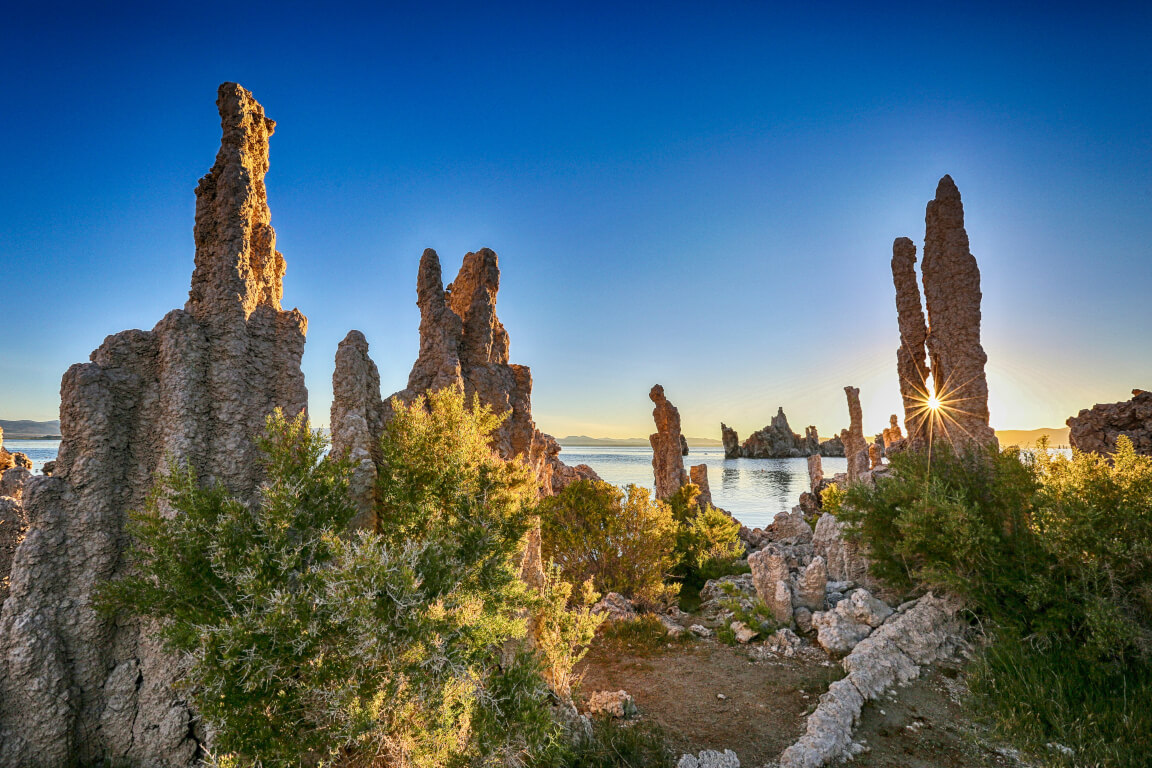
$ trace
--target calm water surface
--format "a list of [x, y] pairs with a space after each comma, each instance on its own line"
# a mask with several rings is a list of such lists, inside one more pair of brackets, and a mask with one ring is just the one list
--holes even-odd
[[[692, 448], [684, 459], [685, 467], [703, 463], [708, 466], [708, 476], [714, 503], [732, 514], [748, 527], [762, 527], [770, 523], [777, 512], [788, 511], [798, 503], [799, 495], [809, 488], [806, 458], [778, 459], [724, 459], [722, 447], [710, 448]], [[621, 486], [631, 483], [650, 489], [654, 486], [651, 449], [642, 447], [565, 447], [559, 457], [569, 465], [588, 464], [606, 481]], [[822, 458], [825, 475], [846, 471], [846, 460], [842, 458]]]
[[44, 463], [56, 459], [60, 444], [60, 440], [32, 440], [4, 439], [3, 448], [11, 453], [20, 452], [26, 454], [33, 463], [33, 472], [39, 474]]
[[[684, 457], [685, 467], [702, 463], [708, 464], [708, 475], [714, 503], [732, 514], [748, 527], [762, 527], [770, 523], [778, 512], [790, 510], [798, 501], [799, 495], [808, 488], [807, 462], [805, 458], [785, 459], [724, 459], [722, 448], [691, 448], [689, 456]], [[562, 450], [560, 457], [569, 465], [588, 464], [606, 481], [620, 486], [634, 484], [650, 489], [654, 486], [651, 449], [642, 447], [569, 447]], [[44, 463], [56, 459], [60, 440], [4, 440], [4, 447], [11, 452], [24, 452], [34, 463], [34, 472], [39, 473]], [[846, 471], [845, 458], [823, 458], [825, 475]]]

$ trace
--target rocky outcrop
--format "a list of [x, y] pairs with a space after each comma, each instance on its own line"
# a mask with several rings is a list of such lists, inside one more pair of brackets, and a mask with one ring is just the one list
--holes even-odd
[[100, 583], [123, 572], [124, 524], [128, 510], [141, 509], [167, 457], [195, 469], [205, 481], [218, 481], [239, 498], [253, 499], [262, 476], [253, 438], [262, 432], [266, 415], [278, 407], [291, 416], [306, 408], [307, 395], [300, 366], [307, 321], [300, 312], [280, 309], [285, 261], [277, 249], [263, 180], [268, 167], [268, 142], [275, 125], [247, 90], [227, 82], [217, 92], [223, 135], [215, 165], [196, 187], [195, 264], [187, 305], [166, 315], [152, 331], [130, 330], [108, 337], [85, 364], [71, 366], [61, 385], [61, 445], [53, 476], [32, 478], [24, 490], [29, 529], [13, 560], [9, 594], [0, 617], [0, 766], [43, 766], [113, 764], [186, 767], [200, 758], [201, 732], [182, 690], [173, 688], [178, 663], [162, 652], [158, 640], [135, 622], [109, 619], [93, 608], [93, 591]]
[[740, 768], [740, 763], [737, 754], [731, 750], [726, 749], [722, 752], [711, 750], [704, 750], [695, 755], [683, 754], [677, 764], [676, 768]]
[[[928, 203], [922, 272], [927, 323], [921, 310], [915, 271], [915, 248], [906, 237], [894, 241], [892, 267], [901, 337], [897, 363], [910, 447], [922, 447], [930, 437], [961, 445], [995, 446], [997, 442], [989, 423], [987, 383], [984, 368], [987, 358], [980, 342], [981, 306], [980, 273], [965, 230], [962, 199], [951, 177], [946, 175], [939, 182], [935, 199]], [[943, 406], [936, 412], [926, 408], [929, 393], [924, 383], [931, 372], [932, 392]]]
[[816, 455], [829, 456], [844, 456], [843, 444], [837, 436], [821, 443], [816, 426], [807, 426], [803, 437], [791, 430], [782, 406], [768, 426], [754, 433], [741, 445], [736, 431], [721, 423], [721, 433], [726, 458], [789, 458]]
[[807, 460], [810, 483], [810, 491], [814, 494], [818, 493], [824, 480], [824, 475], [821, 457], [818, 455], [810, 455]]
[[378, 371], [368, 354], [368, 343], [359, 331], [351, 331], [338, 347], [333, 378], [334, 397], [331, 412], [333, 451], [350, 454], [357, 466], [354, 482], [361, 508], [360, 524], [371, 527], [371, 492], [379, 458], [375, 453], [382, 430], [391, 413], [392, 397], [407, 405], [426, 392], [452, 387], [462, 390], [469, 404], [475, 399], [506, 418], [493, 434], [492, 447], [502, 458], [523, 460], [534, 472], [541, 495], [550, 495], [579, 479], [600, 479], [589, 466], [568, 467], [559, 459], [560, 447], [555, 439], [537, 429], [531, 414], [531, 372], [527, 366], [509, 364], [509, 336], [495, 313], [500, 274], [497, 254], [487, 248], [466, 255], [456, 279], [445, 290], [438, 254], [427, 248], [421, 257], [417, 278], [417, 303], [421, 315], [419, 355], [411, 370], [406, 388], [386, 399], [381, 398]]
[[820, 443], [820, 455], [824, 457], [845, 457], [845, 447], [843, 441], [840, 436], [835, 436]]
[[649, 437], [653, 452], [652, 461], [655, 479], [655, 493], [657, 498], [666, 499], [674, 494], [688, 482], [688, 476], [685, 472], [681, 450], [681, 438], [680, 417], [677, 409], [666, 398], [663, 387], [658, 384], [652, 387], [648, 396], [655, 404], [653, 415], [657, 430]]
[[1078, 415], [1067, 420], [1071, 446], [1077, 450], [1109, 455], [1115, 451], [1118, 437], [1122, 434], [1128, 436], [1138, 454], [1152, 455], [1152, 391], [1133, 389], [1131, 400], [1109, 404], [1097, 404], [1091, 409], [1082, 409]]
[[959, 618], [960, 605], [952, 600], [928, 594], [918, 600], [902, 606], [881, 625], [855, 644], [851, 653], [840, 662], [847, 673], [845, 678], [832, 683], [807, 721], [805, 734], [781, 754], [779, 768], [816, 768], [850, 758], [865, 748], [853, 742], [852, 733], [866, 701], [877, 700], [894, 686], [907, 684], [918, 676], [923, 666], [953, 657], [963, 646], [963, 624]]
[[783, 624], [791, 624], [793, 609], [791, 596], [789, 568], [786, 554], [776, 544], [770, 544], [763, 549], [750, 555], [748, 561], [751, 570], [752, 580], [758, 596], [767, 605], [776, 621]]
[[741, 455], [747, 458], [780, 458], [799, 457], [805, 455], [805, 444], [803, 439], [791, 429], [781, 406], [776, 416], [772, 418], [769, 425], [751, 435], [742, 445]]
[[850, 429], [841, 431], [841, 438], [844, 444], [847, 467], [848, 483], [859, 481], [869, 469], [869, 462], [868, 445], [864, 437], [862, 427], [862, 415], [858, 388], [845, 386], [850, 419]]
[[741, 458], [741, 448], [737, 432], [723, 423], [721, 425], [721, 434], [723, 447], [726, 459]]
[[700, 509], [710, 506], [714, 506], [709, 483], [706, 463], [691, 466], [689, 472], [690, 478], [690, 482], [699, 488], [699, 494], [697, 502]]
[[835, 582], [854, 582], [871, 586], [873, 581], [869, 573], [869, 561], [860, 544], [849, 540], [844, 533], [845, 523], [829, 513], [823, 513], [817, 521], [812, 540], [814, 553], [824, 558], [826, 562], [828, 579]]
[[881, 442], [872, 442], [868, 447], [869, 469], [873, 470], [882, 466], [883, 448]]

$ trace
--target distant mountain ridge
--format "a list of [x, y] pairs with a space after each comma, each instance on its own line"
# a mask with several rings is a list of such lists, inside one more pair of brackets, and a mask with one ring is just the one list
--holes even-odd
[[[561, 447], [587, 447], [606, 446], [629, 447], [646, 447], [650, 446], [649, 438], [597, 438], [582, 435], [578, 436], [569, 436], [557, 439]], [[722, 442], [718, 439], [686, 437], [687, 444], [691, 447], [715, 447], [722, 446]]]
[[6, 439], [29, 439], [49, 437], [58, 438], [60, 434], [60, 420], [45, 421], [17, 420], [6, 420], [0, 419], [0, 426]]
[[1038, 439], [1043, 436], [1049, 437], [1049, 447], [1065, 446], [1069, 445], [1069, 428], [1065, 426], [1057, 428], [1043, 428], [1031, 430], [995, 430], [1001, 447], [1015, 445], [1025, 448], [1033, 447]]

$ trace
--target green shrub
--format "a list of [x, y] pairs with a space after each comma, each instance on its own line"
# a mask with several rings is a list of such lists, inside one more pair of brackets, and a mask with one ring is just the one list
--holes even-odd
[[525, 636], [524, 616], [533, 603], [516, 570], [529, 515], [522, 502], [531, 491], [522, 468], [498, 461], [487, 447], [487, 436], [497, 422], [482, 409], [469, 416], [458, 391], [433, 395], [406, 408], [397, 404], [381, 445], [390, 463], [380, 479], [384, 533], [345, 531], [356, 510], [348, 495], [348, 464], [324, 456], [326, 441], [301, 416], [291, 421], [273, 414], [261, 443], [267, 480], [255, 504], [244, 504], [218, 485], [202, 486], [193, 473], [174, 466], [159, 481], [145, 512], [132, 516], [130, 557], [135, 575], [109, 584], [102, 594], [105, 609], [155, 619], [167, 648], [187, 659], [183, 680], [199, 713], [214, 730], [214, 746], [231, 764], [300, 765], [329, 757], [337, 762], [437, 766], [523, 756], [553, 733], [538, 656], [506, 641]]
[[747, 564], [742, 561], [745, 549], [739, 537], [740, 523], [725, 513], [708, 505], [700, 506], [698, 501], [700, 490], [695, 484], [690, 483], [683, 486], [666, 501], [679, 527], [677, 535], [676, 552], [677, 564], [673, 572], [690, 591], [696, 591], [710, 579], [746, 572]]
[[[645, 613], [630, 619], [607, 621], [596, 642], [619, 654], [625, 652], [635, 655], [647, 655], [664, 649], [671, 639], [666, 627], [655, 614]], [[688, 641], [687, 632], [679, 638]]]
[[[1034, 747], [1053, 740], [1075, 749], [1077, 764], [1138, 765], [1144, 759], [1151, 732], [1145, 703], [1152, 691], [1152, 457], [1137, 456], [1128, 438], [1122, 437], [1112, 459], [1077, 452], [1072, 458], [1049, 454], [1043, 442], [1034, 455], [1017, 450], [955, 452], [938, 443], [930, 456], [906, 453], [893, 457], [893, 475], [872, 487], [860, 483], [842, 492], [838, 513], [869, 546], [875, 575], [901, 586], [946, 588], [961, 594], [985, 621], [996, 641], [983, 659], [973, 686], [1003, 731]], [[1145, 730], [1121, 739], [1136, 724]]]
[[598, 592], [620, 592], [646, 606], [662, 605], [674, 598], [677, 588], [664, 582], [676, 562], [675, 552], [677, 525], [666, 503], [652, 499], [648, 490], [631, 484], [623, 491], [605, 482], [582, 480], [570, 485], [557, 495], [540, 500], [537, 511], [541, 519], [543, 556], [560, 566], [565, 577], [577, 584], [590, 578]]
[[577, 681], [573, 676], [574, 668], [584, 656], [598, 629], [605, 619], [605, 614], [593, 614], [590, 609], [600, 596], [594, 590], [590, 579], [585, 581], [578, 596], [573, 597], [573, 586], [562, 579], [559, 567], [550, 562], [546, 569], [539, 608], [534, 612], [536, 617], [534, 628], [535, 645], [542, 658], [545, 679], [556, 695], [565, 700], [570, 700], [572, 687]]

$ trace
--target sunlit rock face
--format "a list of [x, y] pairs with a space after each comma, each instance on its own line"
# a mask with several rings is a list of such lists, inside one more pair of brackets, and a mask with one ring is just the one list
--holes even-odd
[[680, 417], [678, 411], [666, 397], [662, 385], [656, 384], [650, 391], [649, 396], [655, 405], [653, 416], [658, 431], [650, 435], [650, 441], [653, 451], [653, 462], [656, 498], [665, 499], [675, 494], [688, 481], [688, 475], [685, 471], [681, 449], [681, 432]]
[[1069, 418], [1066, 422], [1070, 429], [1069, 437], [1072, 447], [1082, 451], [1099, 453], [1105, 455], [1114, 453], [1119, 435], [1127, 435], [1132, 442], [1136, 452], [1145, 455], [1152, 455], [1152, 391], [1133, 389], [1133, 399], [1111, 404], [1097, 404], [1093, 408], [1081, 410], [1078, 416]]
[[723, 447], [726, 459], [738, 458], [742, 455], [740, 442], [736, 431], [725, 424], [721, 422], [721, 434]]
[[392, 396], [407, 404], [425, 393], [453, 386], [463, 391], [469, 404], [476, 395], [480, 403], [507, 417], [494, 434], [492, 447], [502, 458], [524, 460], [535, 473], [541, 495], [551, 495], [579, 478], [600, 479], [586, 464], [570, 468], [559, 459], [560, 446], [555, 439], [537, 429], [531, 414], [532, 377], [528, 366], [509, 364], [509, 336], [495, 313], [500, 274], [497, 255], [488, 248], [466, 255], [456, 280], [445, 289], [438, 254], [426, 248], [420, 261], [417, 278], [417, 304], [421, 312], [419, 354], [408, 378], [408, 386], [387, 399], [381, 398], [378, 370], [368, 355], [368, 343], [359, 331], [351, 331], [338, 347], [333, 378], [334, 396], [331, 414], [333, 452], [350, 454], [355, 463], [353, 481], [362, 513], [357, 522], [367, 528], [377, 524], [371, 516], [373, 485], [379, 460], [376, 451], [384, 425], [390, 416]]
[[[926, 211], [926, 231], [922, 272], [927, 321], [920, 310], [920, 298], [915, 275], [915, 247], [905, 237], [894, 241], [892, 267], [901, 336], [898, 364], [909, 444], [914, 447], [925, 444], [930, 426], [933, 438], [958, 444], [997, 445], [995, 434], [989, 424], [987, 383], [984, 368], [987, 358], [980, 341], [981, 305], [980, 272], [969, 247], [960, 194], [949, 175], [939, 181], [935, 199], [929, 202]], [[923, 383], [929, 371], [932, 376], [932, 393], [943, 406], [934, 414], [924, 409], [928, 394]], [[930, 363], [924, 362], [925, 349]]]
[[844, 444], [845, 456], [847, 460], [847, 474], [849, 482], [854, 482], [860, 479], [870, 468], [868, 445], [863, 434], [862, 425], [862, 412], [859, 397], [859, 389], [849, 386], [845, 387], [850, 419], [850, 429], [841, 431], [841, 438]]
[[10, 593], [0, 614], [0, 766], [108, 765], [186, 766], [199, 759], [201, 737], [183, 692], [171, 687], [179, 666], [138, 623], [108, 620], [92, 608], [94, 588], [124, 571], [125, 521], [128, 510], [141, 509], [167, 456], [195, 469], [202, 478], [215, 478], [240, 498], [253, 498], [262, 475], [253, 438], [263, 431], [265, 416], [278, 406], [291, 416], [306, 408], [307, 395], [300, 366], [307, 323], [301, 312], [280, 310], [284, 258], [277, 252], [264, 185], [273, 123], [247, 90], [227, 82], [217, 92], [223, 135], [214, 167], [198, 184], [194, 234], [196, 251], [192, 285], [185, 309], [171, 311], [150, 331], [130, 330], [108, 337], [85, 364], [73, 365], [63, 377], [61, 392], [61, 445], [53, 476], [30, 479], [24, 497], [30, 527], [12, 562]]

